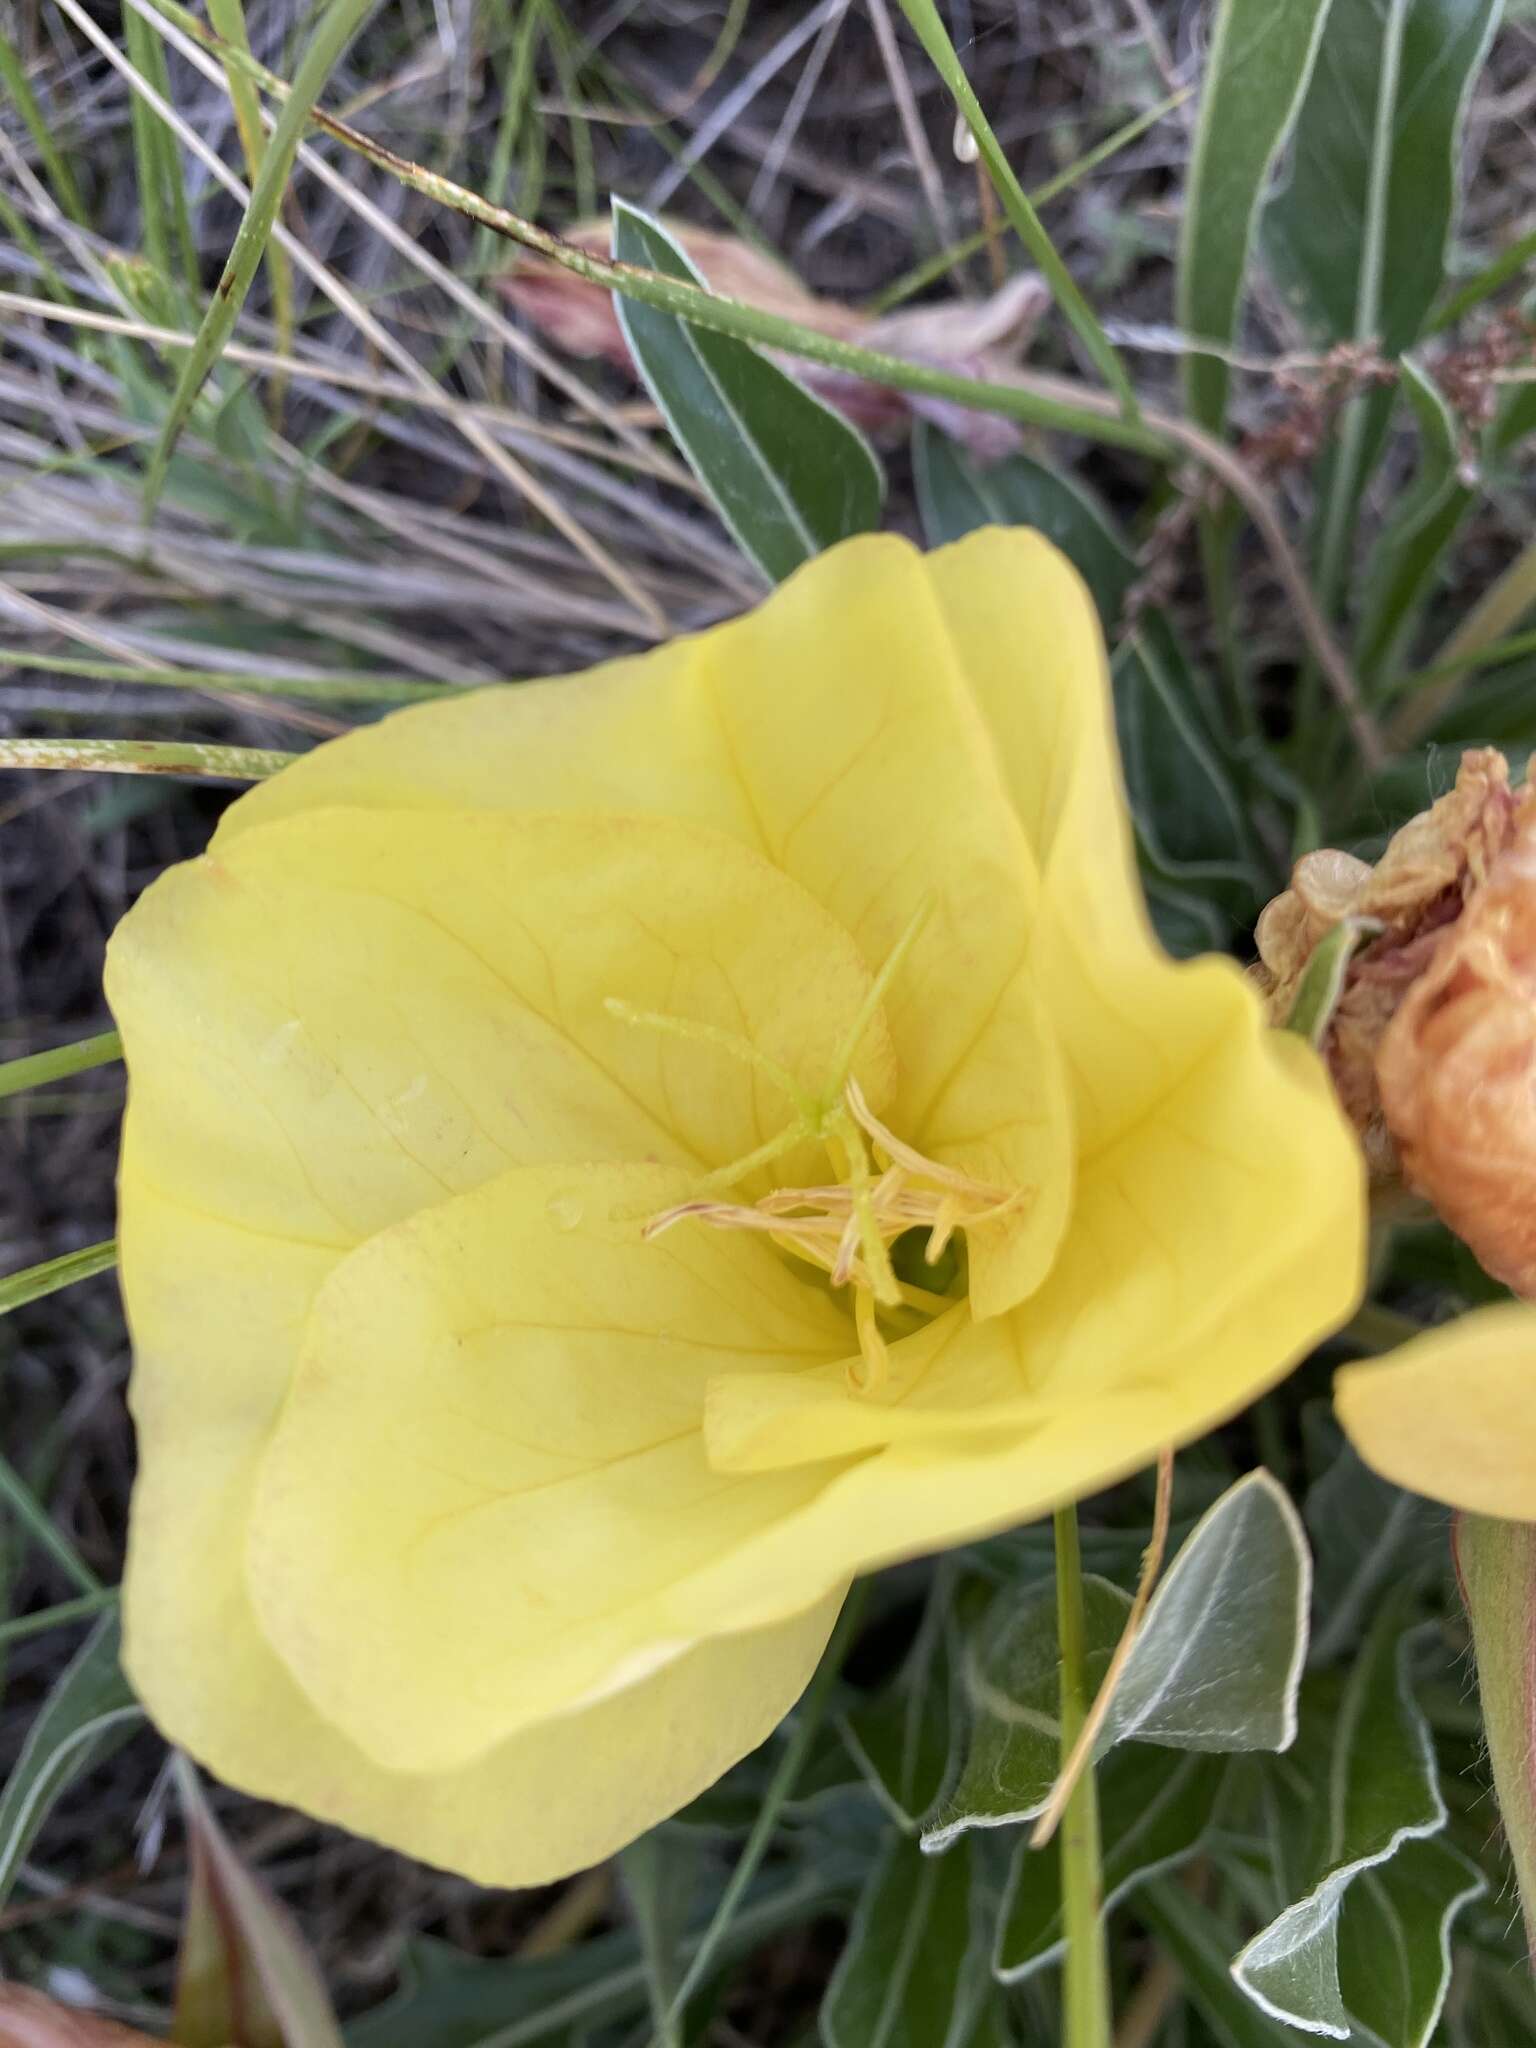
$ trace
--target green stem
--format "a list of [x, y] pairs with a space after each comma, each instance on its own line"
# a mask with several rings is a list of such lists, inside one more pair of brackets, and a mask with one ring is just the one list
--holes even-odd
[[[1065, 2021], [1062, 2048], [1111, 2048], [1111, 2021], [1107, 1955], [1102, 1908], [1103, 1891], [1096, 1775], [1091, 1765], [1081, 1775], [1065, 1811], [1059, 1833], [1065, 1945], [1064, 1974]], [[1060, 1742], [1063, 1767], [1071, 1755], [1091, 1705], [1086, 1662], [1086, 1635], [1080, 1542], [1075, 1506], [1059, 1508], [1054, 1516], [1060, 1677]]]
[[0, 1098], [79, 1073], [121, 1058], [121, 1039], [114, 1030], [83, 1040], [0, 1063]]
[[858, 1624], [867, 1588], [862, 1580], [851, 1589], [816, 1672], [802, 1700], [789, 1741], [766, 1792], [742, 1852], [672, 2002], [667, 2020], [674, 2025], [681, 2021], [688, 2001], [705, 1977], [771, 1841], [783, 1807], [791, 1795], [822, 1724], [833, 1687]]

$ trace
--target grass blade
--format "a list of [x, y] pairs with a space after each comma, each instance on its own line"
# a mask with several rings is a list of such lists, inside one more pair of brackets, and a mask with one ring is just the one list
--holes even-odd
[[21, 738], [0, 740], [0, 769], [17, 769], [182, 775], [201, 779], [255, 781], [276, 773], [297, 757], [293, 753], [228, 745], [111, 739], [61, 739]]
[[[267, 142], [257, 90], [248, 76], [226, 62], [225, 71], [231, 103], [250, 180], [254, 187], [266, 154]], [[265, 255], [271, 292], [272, 315], [280, 353], [292, 353], [294, 333], [293, 267], [280, 243], [274, 238], [266, 246]], [[242, 0], [208, 0], [208, 16], [216, 32], [237, 50], [250, 53]], [[278, 383], [271, 394], [275, 418], [281, 410], [283, 385]]]
[[1054, 246], [1011, 167], [979, 103], [932, 0], [901, 0], [903, 11], [969, 127], [1010, 222], [1051, 289], [1055, 299], [1106, 382], [1119, 399], [1124, 418], [1134, 421], [1139, 417], [1137, 401], [1119, 357]]
[[0, 1099], [114, 1061], [121, 1057], [121, 1039], [116, 1031], [108, 1031], [77, 1042], [0, 1063]]
[[271, 136], [247, 210], [194, 345], [182, 367], [146, 477], [145, 501], [152, 510], [164, 485], [170, 459], [195, 402], [233, 328], [271, 235], [295, 156], [313, 108], [332, 69], [374, 5], [376, 0], [330, 0], [309, 42]]
[[116, 1264], [117, 1246], [114, 1238], [21, 1270], [0, 1280], [0, 1316], [109, 1269]]

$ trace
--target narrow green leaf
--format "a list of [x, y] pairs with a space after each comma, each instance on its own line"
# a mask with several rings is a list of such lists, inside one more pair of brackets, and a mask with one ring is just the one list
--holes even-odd
[[54, 1686], [34, 1720], [20, 1754], [0, 1794], [0, 1904], [9, 1895], [24, 1858], [55, 1803], [75, 1777], [125, 1742], [144, 1718], [119, 1666], [119, 1626], [116, 1611], [103, 1616]]
[[[1227, 1766], [1215, 1757], [1169, 1755], [1133, 1747], [1112, 1758], [1099, 1773], [1104, 1915], [1144, 1883], [1196, 1855], [1213, 1822]], [[994, 1969], [1005, 1982], [1018, 1982], [1061, 1957], [1064, 1944], [1059, 1852], [1056, 1843], [1036, 1852], [1023, 1839], [1017, 1845], [1000, 1921]]]
[[897, 1833], [863, 1893], [821, 2010], [821, 2034], [827, 2048], [963, 2048], [974, 2036], [989, 1986], [985, 1945], [973, 1899], [972, 1861], [967, 1847], [940, 1858], [922, 1855], [910, 1839]]
[[1409, 1677], [1412, 1636], [1401, 1631], [1397, 1601], [1378, 1621], [1349, 1670], [1335, 1713], [1323, 1682], [1310, 1679], [1304, 1689], [1300, 1739], [1288, 1758], [1270, 1765], [1269, 1803], [1274, 1874], [1291, 1901], [1243, 1949], [1232, 1965], [1234, 1979], [1265, 2011], [1307, 2031], [1346, 2040], [1351, 2026], [1339, 1979], [1339, 1921], [1346, 1893], [1363, 1872], [1387, 1863], [1407, 1842], [1438, 1833], [1446, 1819], [1428, 1726], [1412, 1695]]
[[1117, 651], [1112, 666], [1116, 723], [1132, 814], [1150, 867], [1158, 880], [1183, 884], [1242, 915], [1265, 885], [1249, 864], [1247, 829], [1243, 806], [1217, 740], [1202, 686], [1171, 626], [1160, 613], [1146, 614]]
[[191, 1872], [178, 1968], [176, 2005], [170, 2040], [184, 2048], [339, 2048], [341, 2035], [316, 1961], [290, 1914], [246, 1865], [220, 1827], [189, 1760], [176, 1753], [172, 1767], [191, 1846]]
[[73, 1043], [0, 1063], [0, 1098], [55, 1081], [121, 1059], [121, 1039], [114, 1030]]
[[26, 126], [55, 197], [64, 213], [79, 226], [88, 226], [88, 220], [71, 165], [50, 120], [39, 103], [17, 49], [10, 37], [0, 30], [0, 82]]
[[959, 1629], [953, 1577], [942, 1569], [937, 1575], [916, 1640], [895, 1680], [844, 1719], [842, 1732], [867, 1780], [903, 1831], [918, 1830], [948, 1789], [958, 1765], [963, 1730], [956, 1695]]
[[108, 1270], [116, 1264], [117, 1249], [116, 1240], [107, 1240], [0, 1278], [0, 1317], [25, 1305]]
[[119, 1596], [115, 1588], [104, 1588], [39, 1611], [20, 1615], [0, 1623], [0, 1647], [83, 1620], [94, 1619], [105, 1610], [116, 1605]]
[[[1060, 1769], [1059, 1654], [1055, 1592], [1052, 1582], [1042, 1582], [1020, 1595], [1004, 1588], [968, 1632], [962, 1654], [960, 1692], [971, 1720], [965, 1758], [955, 1786], [925, 1827], [921, 1843], [928, 1853], [940, 1852], [970, 1829], [1002, 1827], [1035, 1817], [1043, 1807]], [[1091, 1574], [1084, 1581], [1088, 1687], [1096, 1690], [1124, 1627], [1131, 1600], [1121, 1589]]]
[[1393, 355], [1415, 340], [1444, 281], [1446, 249], [1455, 207], [1460, 132], [1466, 101], [1499, 13], [1499, 0], [1342, 0], [1328, 15], [1319, 56], [1296, 124], [1291, 175], [1266, 211], [1264, 233], [1268, 259], [1295, 310], [1319, 341], [1376, 340]]
[[1439, 1839], [1409, 1841], [1383, 1866], [1366, 1870], [1346, 1894], [1340, 1917], [1339, 1981], [1351, 2027], [1350, 2039], [1379, 2048], [1429, 2048], [1443, 2010], [1452, 1974], [1451, 1931], [1459, 1912], [1488, 1889], [1483, 1873], [1459, 1851]]
[[1285, 1750], [1296, 1737], [1297, 1694], [1307, 1643], [1312, 1564], [1301, 1520], [1281, 1484], [1260, 1468], [1236, 1483], [1201, 1518], [1158, 1588], [1116, 1688], [1099, 1747], [1130, 1740], [1195, 1751]]
[[[1291, 128], [1312, 70], [1331, 0], [1220, 0], [1210, 41], [1190, 171], [1185, 194], [1177, 280], [1178, 321], [1186, 335], [1227, 345], [1236, 338], [1240, 302], [1259, 206], [1274, 162]], [[1228, 365], [1215, 355], [1190, 354], [1183, 369], [1190, 416], [1214, 433], [1222, 431], [1229, 378]]]
[[1419, 466], [1411, 487], [1398, 501], [1369, 559], [1357, 662], [1363, 680], [1369, 688], [1396, 659], [1412, 635], [1432, 589], [1434, 573], [1475, 496], [1462, 474], [1459, 424], [1432, 378], [1410, 356], [1402, 359], [1400, 387], [1414, 413], [1419, 431]]
[[[806, 560], [845, 537], [877, 526], [883, 492], [883, 475], [866, 441], [851, 425], [750, 344], [711, 332], [615, 294], [617, 314], [636, 366], [676, 441], [740, 546], [771, 580], [779, 581]], [[706, 282], [661, 224], [621, 200], [614, 199], [614, 259], [699, 286]]]
[[268, 143], [247, 210], [192, 347], [186, 354], [145, 479], [145, 499], [152, 508], [160, 494], [172, 455], [197, 397], [223, 350], [261, 262], [310, 113], [339, 58], [377, 0], [328, 0], [308, 43]]
[[900, 0], [902, 9], [969, 128], [1006, 215], [1103, 378], [1120, 401], [1124, 418], [1133, 421], [1138, 418], [1137, 402], [1118, 355], [1048, 235], [1012, 169], [980, 105], [933, 0]]
[[1315, 1561], [1314, 1608], [1310, 1661], [1318, 1667], [1335, 1660], [1359, 1641], [1376, 1606], [1391, 1589], [1421, 1583], [1427, 1574], [1445, 1569], [1446, 1537], [1443, 1510], [1370, 1471], [1344, 1438], [1327, 1403], [1319, 1402], [1304, 1412], [1303, 1424], [1310, 1465], [1318, 1474], [1302, 1503]]
[[671, 2013], [680, 1978], [680, 1950], [698, 1877], [699, 1860], [696, 1840], [654, 1828], [622, 1851], [618, 1859], [621, 1878], [638, 1936], [657, 2048], [678, 2048], [682, 2037]]

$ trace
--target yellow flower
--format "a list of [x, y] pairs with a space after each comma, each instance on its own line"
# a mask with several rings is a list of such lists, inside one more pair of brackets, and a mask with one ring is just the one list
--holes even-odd
[[1346, 1366], [1335, 1376], [1335, 1406], [1343, 1427], [1361, 1456], [1376, 1470], [1403, 1487], [1467, 1512], [1516, 1521], [1536, 1522], [1536, 1309], [1519, 1301], [1481, 1309], [1404, 1344], [1385, 1359]]
[[1363, 1236], [1360, 1161], [1313, 1054], [1263, 1025], [1258, 998], [1228, 960], [1173, 966], [1150, 938], [1131, 862], [1097, 622], [1074, 572], [1036, 535], [990, 530], [925, 559], [894, 537], [857, 540], [814, 562], [748, 617], [580, 677], [484, 692], [396, 716], [322, 748], [230, 809], [207, 856], [158, 881], [113, 939], [108, 982], [132, 1081], [121, 1172], [121, 1242], [142, 1456], [126, 1595], [128, 1668], [161, 1728], [230, 1780], [494, 1883], [538, 1883], [599, 1858], [692, 1796], [773, 1729], [812, 1671], [851, 1575], [1024, 1520], [1117, 1479], [1238, 1411], [1353, 1307]]

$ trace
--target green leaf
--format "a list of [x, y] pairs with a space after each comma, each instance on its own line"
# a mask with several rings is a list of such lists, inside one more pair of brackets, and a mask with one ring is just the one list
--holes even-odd
[[[532, 2044], [566, 2040], [578, 2030], [584, 2043], [596, 2028], [646, 2014], [648, 1973], [635, 1932], [627, 1928], [590, 1938], [572, 1950], [542, 1958], [489, 1960], [464, 1954], [443, 1942], [421, 1939], [407, 1945], [400, 1991], [384, 2004], [345, 2029], [347, 2048], [532, 2048]], [[854, 1857], [826, 1849], [758, 1878], [722, 1943], [720, 1961], [727, 1962], [833, 1908], [855, 1891], [863, 1871]], [[678, 1957], [684, 1963], [696, 1948], [708, 1918], [708, 1901], [700, 1899]]]
[[274, 125], [246, 212], [207, 311], [183, 363], [146, 476], [145, 495], [151, 508], [159, 496], [173, 452], [198, 396], [230, 336], [275, 225], [293, 163], [314, 107], [335, 65], [377, 0], [330, 0], [315, 27]]
[[1065, 474], [1021, 453], [983, 467], [968, 459], [955, 443], [922, 421], [914, 433], [915, 482], [923, 530], [929, 546], [940, 546], [988, 524], [1029, 526], [1045, 534], [1067, 555], [1087, 583], [1108, 634], [1117, 622], [1125, 596], [1139, 573], [1134, 559], [1096, 501]]
[[189, 1759], [177, 1754], [172, 1763], [191, 1848], [191, 1877], [186, 1906], [171, 2040], [185, 2048], [341, 2048], [341, 2036], [317, 1963], [290, 1915], [241, 1859], [220, 1828]]
[[20, 1754], [0, 1794], [0, 1904], [9, 1894], [22, 1862], [54, 1804], [76, 1777], [123, 1744], [144, 1718], [119, 1666], [119, 1622], [115, 1611], [102, 1617], [54, 1686], [34, 1720]]
[[1447, 1554], [1444, 1510], [1382, 1478], [1367, 1467], [1344, 1438], [1327, 1403], [1318, 1402], [1304, 1411], [1303, 1424], [1310, 1466], [1319, 1473], [1303, 1501], [1303, 1518], [1310, 1536], [1315, 1563], [1311, 1663], [1321, 1667], [1358, 1643], [1369, 1617], [1388, 1590], [1420, 1583], [1426, 1574], [1445, 1565]]
[[[616, 293], [613, 304], [641, 378], [684, 455], [743, 551], [775, 582], [836, 541], [877, 526], [883, 493], [883, 474], [866, 441], [848, 422], [750, 344], [705, 329]], [[614, 259], [699, 286], [706, 282], [674, 239], [652, 218], [618, 198], [614, 199]]]
[[947, 1790], [957, 1766], [962, 1727], [955, 1695], [959, 1647], [953, 1575], [939, 1570], [917, 1636], [897, 1678], [872, 1699], [846, 1715], [841, 1731], [863, 1774], [899, 1827], [909, 1832], [919, 1829]]
[[1233, 1982], [1228, 1968], [1229, 1940], [1211, 1912], [1178, 1884], [1158, 1881], [1147, 1885], [1138, 1899], [1138, 1913], [1180, 1970], [1185, 1995], [1222, 2048], [1296, 2048], [1296, 2035], [1259, 2010]]
[[1357, 664], [1368, 685], [1397, 658], [1412, 633], [1430, 591], [1435, 569], [1475, 497], [1461, 474], [1460, 430], [1444, 397], [1427, 373], [1411, 358], [1402, 359], [1400, 387], [1414, 412], [1419, 431], [1419, 468], [1410, 489], [1399, 499], [1370, 557]]
[[1099, 1748], [1131, 1739], [1171, 1748], [1211, 1752], [1287, 1749], [1296, 1736], [1297, 1692], [1306, 1651], [1311, 1577], [1310, 1557], [1300, 1518], [1282, 1486], [1262, 1468], [1237, 1481], [1200, 1519], [1157, 1590], [1115, 1691]]
[[[1000, 1827], [1032, 1818], [1044, 1807], [1060, 1765], [1059, 1654], [1054, 1583], [1046, 1580], [1020, 1595], [1006, 1589], [997, 1595], [968, 1633], [962, 1656], [960, 1692], [971, 1719], [965, 1759], [955, 1786], [923, 1831], [922, 1845], [930, 1854], [945, 1849], [968, 1829]], [[1091, 1574], [1084, 1579], [1087, 1683], [1091, 1692], [1097, 1688], [1124, 1627], [1131, 1600], [1121, 1589]]]
[[[1174, 1756], [1146, 1748], [1130, 1748], [1114, 1756], [1101, 1771], [1099, 1782], [1104, 1914], [1149, 1879], [1175, 1868], [1198, 1852], [1215, 1816], [1227, 1766], [1216, 1757]], [[994, 1968], [1003, 1981], [1017, 1982], [1060, 1957], [1064, 1947], [1059, 1843], [1053, 1842], [1037, 1852], [1021, 1840], [1017, 1847], [1001, 1918]]]
[[1430, 2048], [1449, 1991], [1452, 1971], [1451, 1929], [1459, 1912], [1488, 1889], [1482, 1873], [1469, 1859], [1441, 1840], [1408, 1841], [1385, 1865], [1365, 1871], [1346, 1895], [1340, 1917], [1339, 1980], [1353, 2040], [1383, 2048]]
[[[1259, 206], [1271, 169], [1292, 125], [1311, 74], [1330, 0], [1220, 0], [1210, 42], [1192, 159], [1185, 196], [1178, 268], [1178, 322], [1185, 334], [1227, 345], [1235, 339], [1241, 294]], [[1191, 353], [1184, 364], [1187, 405], [1192, 418], [1213, 432], [1221, 432], [1226, 406], [1229, 367], [1216, 356]]]
[[985, 1934], [969, 1848], [938, 1858], [922, 1855], [910, 1838], [897, 1833], [866, 1886], [821, 2009], [821, 2032], [826, 2048], [964, 2048], [976, 2032], [989, 1991]]
[[1116, 721], [1128, 793], [1140, 843], [1156, 878], [1192, 884], [1239, 909], [1246, 908], [1259, 886], [1247, 862], [1248, 834], [1242, 805], [1216, 740], [1200, 684], [1167, 620], [1155, 613], [1145, 615], [1117, 652], [1112, 669]]
[[1345, 0], [1331, 9], [1295, 131], [1291, 175], [1265, 212], [1264, 239], [1269, 262], [1298, 316], [1320, 341], [1378, 339], [1388, 354], [1398, 354], [1417, 337], [1444, 280], [1446, 248], [1456, 201], [1457, 159], [1464, 106], [1499, 12], [1498, 0]]
[[617, 1861], [639, 1939], [652, 2019], [661, 2048], [675, 2048], [681, 2037], [670, 2016], [682, 1973], [678, 1960], [697, 1883], [700, 1860], [696, 1842], [684, 1834], [655, 1828], [622, 1851]]
[[[1250, 911], [1259, 886], [1248, 865], [1249, 835], [1242, 806], [1215, 735], [1217, 727], [1203, 687], [1164, 614], [1144, 612], [1113, 666], [1117, 724], [1130, 799], [1151, 883], [1197, 922], [1196, 948], [1224, 943], [1227, 927], [1197, 898], [1215, 892], [1239, 916]], [[1109, 637], [1139, 572], [1135, 558], [1094, 496], [1059, 471], [1021, 454], [983, 468], [969, 461], [951, 442], [924, 425], [914, 437], [915, 479], [925, 538], [936, 547], [986, 524], [1027, 525], [1044, 533], [1069, 557], [1088, 587]]]
[[1245, 1946], [1232, 1965], [1234, 1978], [1265, 2011], [1307, 2031], [1346, 2040], [1351, 2026], [1339, 1979], [1339, 1921], [1346, 1893], [1363, 1872], [1387, 1863], [1407, 1842], [1439, 1832], [1446, 1819], [1429, 1730], [1409, 1688], [1409, 1662], [1414, 1638], [1401, 1630], [1397, 1601], [1379, 1619], [1348, 1672], [1335, 1712], [1328, 1680], [1310, 1679], [1304, 1687], [1301, 1734], [1290, 1756], [1271, 1765], [1267, 1790], [1274, 1875], [1289, 1903]]

